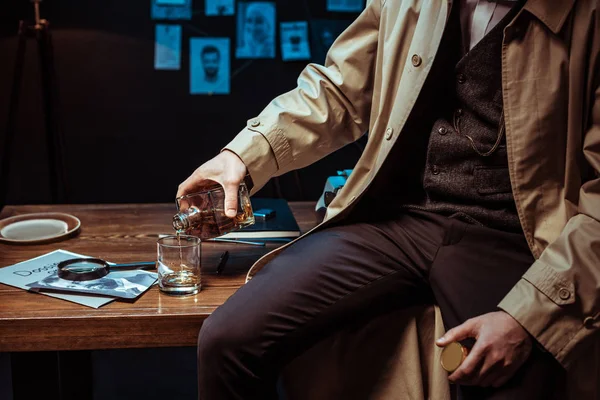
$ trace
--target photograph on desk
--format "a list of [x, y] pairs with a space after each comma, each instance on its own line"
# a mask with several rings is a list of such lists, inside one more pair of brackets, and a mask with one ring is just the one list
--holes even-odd
[[135, 299], [151, 287], [157, 280], [157, 274], [141, 270], [134, 270], [132, 271], [119, 271], [111, 272], [102, 278], [83, 281], [75, 281], [62, 279], [55, 274], [50, 275], [39, 281], [30, 284], [27, 286], [37, 291], [72, 292], [90, 294], [129, 299]]
[[[0, 268], [0, 283], [26, 290], [33, 291], [29, 285], [44, 279], [49, 276], [57, 274], [57, 265], [62, 261], [86, 256], [60, 249], [32, 259], [21, 262], [17, 264]], [[113, 301], [114, 298], [77, 294], [39, 292], [45, 295], [80, 304], [94, 308], [98, 308]]]

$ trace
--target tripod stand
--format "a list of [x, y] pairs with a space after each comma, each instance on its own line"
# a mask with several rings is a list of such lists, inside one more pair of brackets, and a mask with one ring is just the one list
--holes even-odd
[[23, 71], [25, 63], [26, 46], [29, 39], [36, 39], [38, 50], [38, 58], [41, 75], [41, 85], [44, 115], [44, 126], [45, 130], [52, 203], [66, 202], [67, 184], [63, 157], [64, 147], [63, 140], [58, 121], [57, 92], [52, 41], [48, 21], [40, 18], [39, 3], [43, 0], [33, 0], [35, 15], [35, 23], [29, 23], [23, 20], [19, 21], [18, 41], [9, 107], [9, 112], [1, 160], [0, 181], [0, 212], [6, 203], [8, 195], [11, 162], [14, 154], [13, 149], [17, 126], [17, 117], [23, 77]]

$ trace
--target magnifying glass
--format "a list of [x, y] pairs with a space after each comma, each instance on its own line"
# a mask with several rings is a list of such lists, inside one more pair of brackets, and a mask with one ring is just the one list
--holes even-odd
[[151, 269], [155, 267], [156, 262], [139, 262], [123, 264], [116, 264], [112, 265], [102, 259], [92, 258], [77, 258], [60, 262], [57, 266], [58, 270], [58, 275], [60, 278], [74, 281], [84, 281], [98, 279], [104, 277], [111, 271], [116, 271], [138, 269]]

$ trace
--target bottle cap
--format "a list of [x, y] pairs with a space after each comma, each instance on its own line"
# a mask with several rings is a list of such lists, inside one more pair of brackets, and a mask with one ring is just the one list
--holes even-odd
[[440, 361], [442, 366], [447, 372], [451, 373], [455, 371], [462, 363], [466, 357], [468, 353], [467, 348], [456, 342], [452, 342], [443, 348]]

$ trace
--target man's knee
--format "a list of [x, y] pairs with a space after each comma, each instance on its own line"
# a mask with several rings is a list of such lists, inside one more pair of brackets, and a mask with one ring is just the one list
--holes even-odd
[[[236, 318], [230, 313], [218, 309], [204, 321], [199, 333], [197, 350], [198, 358], [198, 362], [208, 362], [217, 361], [223, 364], [229, 361], [236, 362], [240, 351], [251, 351], [259, 344], [260, 338], [252, 333], [258, 330], [252, 328], [254, 324], [250, 323], [242, 318]], [[241, 313], [245, 312], [240, 310]]]
[[217, 321], [214, 315], [210, 315], [203, 323], [199, 332], [197, 349], [198, 361], [203, 361], [214, 360], [215, 358], [223, 355], [227, 349], [227, 342], [232, 342], [227, 338], [228, 330], [231, 328], [227, 326], [227, 321]]

